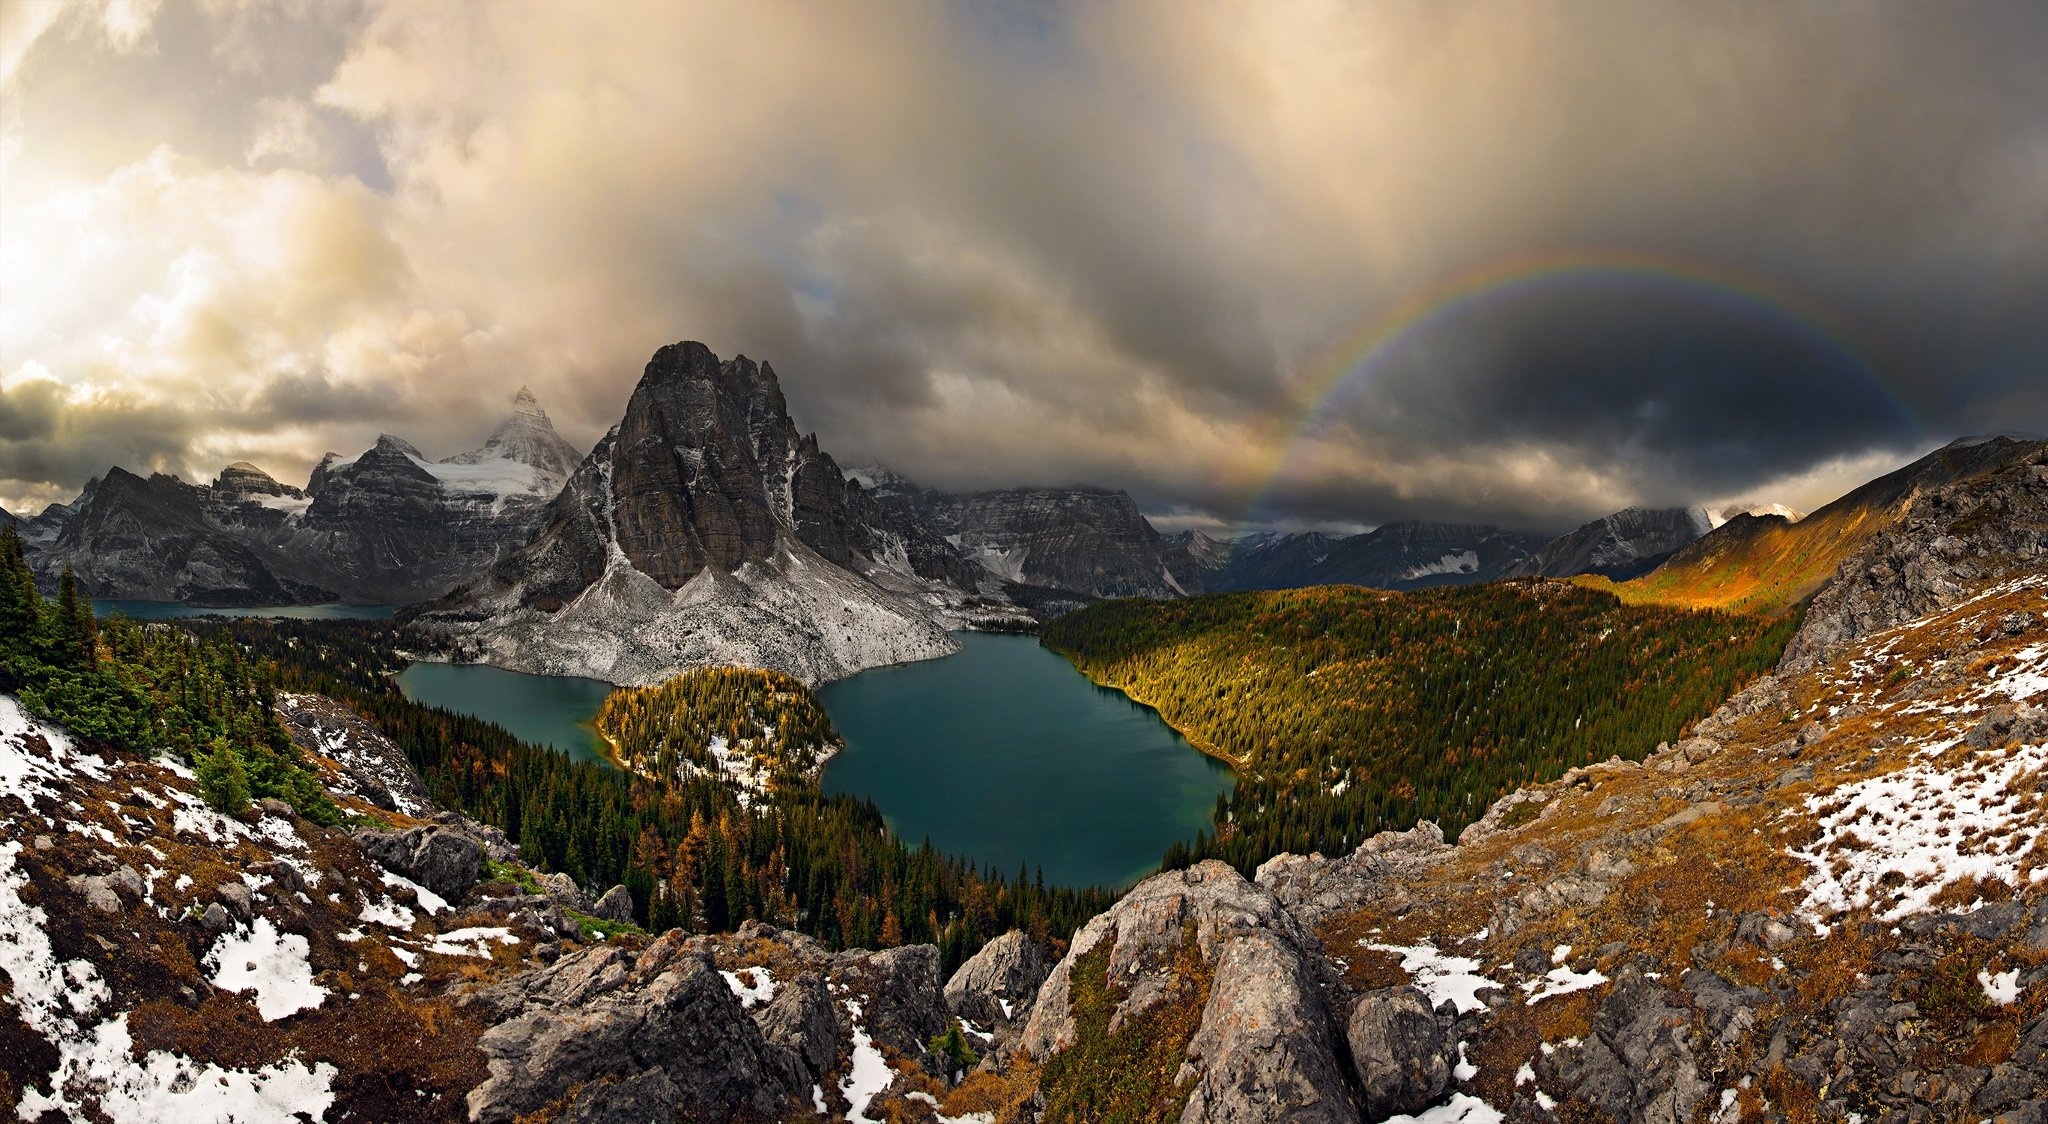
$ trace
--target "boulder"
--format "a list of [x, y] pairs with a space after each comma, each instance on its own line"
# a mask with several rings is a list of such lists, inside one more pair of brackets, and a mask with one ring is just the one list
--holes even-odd
[[1021, 932], [1012, 931], [990, 942], [960, 966], [944, 986], [945, 1004], [954, 1015], [983, 1027], [1002, 1029], [1023, 1021], [1051, 967], [1044, 948]]
[[545, 895], [560, 908], [590, 913], [592, 904], [572, 878], [562, 873], [550, 873], [537, 876], [537, 881]]
[[477, 882], [482, 872], [484, 850], [478, 841], [463, 833], [444, 826], [430, 825], [403, 831], [381, 832], [365, 829], [354, 832], [354, 838], [367, 856], [386, 868], [453, 902], [460, 901]]
[[604, 1123], [672, 1119], [687, 1111], [694, 1119], [781, 1118], [808, 1106], [812, 1077], [796, 1054], [769, 1042], [707, 958], [684, 950], [680, 934], [670, 934], [633, 959], [609, 946], [581, 951], [533, 973], [497, 995], [493, 1004], [508, 1015], [479, 1038], [491, 1076], [467, 1097], [471, 1120], [495, 1124], [557, 1105], [560, 1118]]
[[1359, 1106], [1365, 1119], [1379, 1120], [1395, 1114], [1415, 1114], [1442, 1097], [1449, 1087], [1456, 1058], [1455, 1016], [1451, 1009], [1435, 1010], [1420, 989], [1404, 986], [1364, 993], [1354, 1005], [1346, 1033], [1360, 1097]]
[[634, 903], [629, 891], [622, 885], [615, 885], [604, 893], [589, 909], [590, 916], [604, 920], [631, 924], [634, 920]]

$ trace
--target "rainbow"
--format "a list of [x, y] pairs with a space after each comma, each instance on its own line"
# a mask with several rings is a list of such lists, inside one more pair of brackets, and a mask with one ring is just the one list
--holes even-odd
[[1836, 314], [1809, 297], [1767, 278], [1703, 260], [1618, 248], [1574, 248], [1515, 255], [1491, 260], [1457, 271], [1407, 295], [1364, 326], [1338, 340], [1300, 368], [1290, 407], [1276, 411], [1258, 448], [1268, 450], [1265, 468], [1252, 474], [1257, 485], [1243, 515], [1246, 523], [1255, 521], [1321, 417], [1346, 390], [1373, 377], [1421, 331], [1469, 311], [1491, 299], [1557, 283], [1618, 280], [1680, 286], [1707, 299], [1736, 303], [1747, 312], [1767, 316], [1830, 354], [1873, 386], [1903, 421], [1919, 429], [1917, 420], [1888, 385], [1878, 364], [1853, 342]]

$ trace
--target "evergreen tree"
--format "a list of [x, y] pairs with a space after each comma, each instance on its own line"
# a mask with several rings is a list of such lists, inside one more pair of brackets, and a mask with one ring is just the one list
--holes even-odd
[[215, 738], [208, 751], [197, 756], [194, 765], [202, 797], [209, 806], [225, 814], [238, 815], [249, 806], [251, 795], [246, 766], [241, 754], [223, 739]]

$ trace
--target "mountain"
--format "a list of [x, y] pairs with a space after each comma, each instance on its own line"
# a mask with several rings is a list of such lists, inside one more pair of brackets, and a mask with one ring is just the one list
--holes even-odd
[[418, 623], [459, 635], [466, 654], [511, 668], [591, 676], [625, 684], [658, 682], [682, 668], [724, 662], [780, 670], [814, 684], [882, 664], [946, 655], [958, 648], [946, 630], [971, 621], [1012, 619], [1015, 614], [950, 545], [915, 521], [886, 510], [844, 477], [835, 462], [792, 424], [774, 369], [741, 356], [722, 361], [699, 342], [661, 347], [646, 366], [620, 421], [582, 462], [543, 514], [535, 534], [481, 578], [417, 614]]
[[[25, 1119], [462, 1121], [707, 1119], [1332, 1121], [2038, 1120], [2048, 1080], [2048, 879], [2038, 789], [2048, 754], [2048, 454], [2040, 451], [1914, 495], [1892, 526], [1859, 546], [1797, 626], [1793, 658], [1729, 696], [1669, 743], [1535, 778], [1475, 813], [1453, 841], [1433, 822], [1370, 836], [1342, 853], [1278, 854], [1249, 868], [1211, 859], [1149, 876], [1088, 920], [997, 922], [973, 942], [848, 949], [815, 935], [867, 912], [857, 886], [843, 916], [794, 909], [789, 896], [837, 876], [791, 861], [792, 823], [732, 813], [659, 838], [648, 823], [679, 790], [589, 782], [572, 800], [691, 888], [707, 865], [765, 880], [765, 893], [718, 897], [723, 922], [650, 933], [632, 922], [659, 884], [643, 870], [583, 884], [543, 858], [556, 841], [529, 819], [518, 837], [434, 805], [436, 792], [538, 819], [535, 781], [606, 767], [482, 753], [477, 733], [408, 710], [404, 750], [358, 708], [314, 695], [269, 695], [254, 669], [164, 628], [130, 630], [98, 653], [122, 674], [40, 676], [79, 689], [0, 695], [0, 1112]], [[264, 799], [230, 795], [200, 722], [262, 730]], [[890, 919], [957, 932], [1006, 904], [980, 887], [917, 916], [906, 896], [873, 898]], [[1528, 738], [1506, 736], [1408, 748], [1518, 770]], [[228, 688], [136, 694], [150, 721], [110, 721], [105, 705], [156, 674]], [[1270, 688], [1295, 693], [1322, 672], [1374, 675], [1383, 636]], [[61, 726], [42, 710], [52, 704], [132, 739], [114, 745]], [[1501, 598], [1606, 600], [1549, 582], [1493, 590]], [[1636, 669], [1662, 682], [1685, 679], [1682, 659]], [[1617, 702], [1588, 692], [1577, 708], [1596, 722]], [[898, 851], [902, 867], [950, 871], [952, 864]], [[0, 633], [10, 673], [31, 645]], [[596, 846], [575, 863], [620, 862]], [[1485, 690], [1455, 712], [1493, 708]], [[695, 776], [691, 797], [725, 782]]]
[[1781, 514], [1738, 514], [1677, 552], [1651, 572], [1613, 587], [1623, 599], [1752, 612], [1778, 612], [1810, 597], [1824, 586], [1844, 561], [1877, 534], [1896, 525], [1913, 498], [1948, 484], [2026, 460], [2044, 447], [2039, 440], [2002, 436], [1956, 440], [1893, 472], [1866, 483], [1795, 522]]
[[847, 475], [884, 508], [940, 534], [970, 560], [1002, 582], [1060, 590], [1095, 598], [1132, 596], [1171, 597], [1201, 591], [1199, 572], [1184, 550], [1157, 533], [1126, 492], [1098, 487], [1018, 488], [955, 494], [921, 487], [880, 465], [850, 469]]
[[1164, 542], [1170, 550], [1185, 553], [1198, 573], [1205, 574], [1220, 572], [1229, 562], [1234, 552], [1235, 544], [1229, 540], [1215, 539], [1198, 530], [1189, 530], [1162, 536]]
[[287, 509], [267, 506], [264, 499], [281, 499], [298, 506], [303, 500], [263, 493], [248, 497], [229, 488], [195, 486], [165, 473], [143, 478], [118, 467], [110, 469], [80, 500], [53, 540], [29, 553], [40, 583], [53, 588], [57, 573], [67, 564], [75, 570], [84, 591], [96, 597], [175, 601], [214, 605], [271, 604], [335, 600], [338, 595], [311, 576], [309, 570], [272, 540], [292, 516]]
[[1486, 582], [1500, 577], [1507, 569], [1541, 549], [1545, 540], [1488, 526], [1422, 522], [1395, 522], [1333, 543], [1328, 554], [1304, 573], [1305, 584], [1355, 584], [1391, 590]]
[[1570, 533], [1548, 543], [1530, 557], [1508, 567], [1501, 575], [1506, 578], [1529, 577], [1565, 577], [1591, 573], [1622, 580], [1653, 570], [1661, 561], [1718, 525], [1709, 511], [1695, 507], [1654, 509], [1628, 508], [1588, 523]]
[[1256, 532], [1227, 543], [1228, 551], [1219, 561], [1213, 558], [1203, 562], [1202, 574], [1205, 587], [1211, 590], [1245, 590], [1294, 588], [1312, 583], [1309, 575], [1346, 537], [1317, 532], [1288, 533]]
[[342, 600], [361, 603], [408, 603], [440, 595], [474, 577], [533, 532], [547, 503], [559, 491], [576, 456], [528, 391], [521, 389], [511, 415], [481, 448], [435, 463], [403, 439], [386, 434], [356, 458], [327, 454], [304, 489], [283, 484], [248, 462], [231, 464], [209, 485], [194, 485], [162, 473], [144, 479], [117, 467], [89, 485], [73, 504], [49, 509], [25, 525], [31, 563], [46, 584], [68, 563], [93, 596], [236, 605]]

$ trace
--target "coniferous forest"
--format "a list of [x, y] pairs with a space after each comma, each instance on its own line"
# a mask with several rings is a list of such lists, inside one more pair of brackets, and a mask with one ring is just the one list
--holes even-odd
[[1770, 669], [1797, 627], [1797, 615], [1766, 618], [1620, 603], [1614, 596], [1563, 582], [1527, 581], [1395, 593], [1350, 586], [1210, 595], [1174, 601], [1121, 600], [1097, 604], [1047, 623], [1041, 638], [1098, 683], [1124, 690], [1240, 772], [1234, 795], [1219, 799], [1214, 832], [1168, 852], [1168, 867], [1214, 856], [1247, 872], [1281, 852], [1343, 854], [1374, 833], [1433, 819], [1452, 837], [1502, 795], [1613, 755], [1637, 760], [1709, 712], [1742, 683]]
[[[776, 784], [771, 798], [744, 805], [732, 783], [698, 770], [645, 774], [523, 743], [495, 724], [407, 700], [390, 678], [432, 639], [383, 622], [204, 618], [179, 622], [212, 642], [226, 636], [274, 671], [281, 689], [326, 694], [355, 708], [402, 747], [440, 804], [504, 829], [535, 866], [566, 873], [594, 890], [624, 883], [648, 928], [726, 931], [753, 917], [803, 931], [839, 947], [882, 947], [909, 942], [937, 943], [949, 969], [995, 937], [1017, 927], [1045, 940], [1060, 940], [1115, 899], [1108, 889], [1048, 887], [1032, 871], [996, 872], [894, 836], [871, 801], [821, 793], [814, 781]], [[744, 713], [825, 744], [839, 741], [809, 693], [779, 702], [796, 680], [743, 673], [686, 677], [677, 688], [627, 692], [606, 724], [625, 759], [660, 759], [662, 740], [695, 745], [714, 734], [740, 733]], [[650, 703], [665, 698], [670, 705], [703, 707], [704, 730], [674, 740]]]

